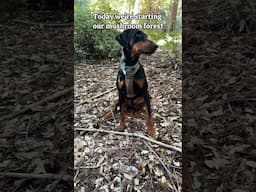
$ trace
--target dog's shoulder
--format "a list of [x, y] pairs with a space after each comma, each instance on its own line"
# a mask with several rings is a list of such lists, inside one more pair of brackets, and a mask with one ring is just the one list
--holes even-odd
[[145, 71], [142, 65], [141, 65], [137, 72], [135, 73], [134, 78], [137, 79], [145, 79], [146, 75], [145, 76]]
[[125, 75], [121, 69], [119, 69], [117, 75], [117, 79], [120, 80], [124, 80], [125, 79]]

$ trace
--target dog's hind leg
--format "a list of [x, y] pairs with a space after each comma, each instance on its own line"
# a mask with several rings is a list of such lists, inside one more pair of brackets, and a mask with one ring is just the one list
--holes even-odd
[[147, 120], [146, 124], [148, 128], [147, 132], [149, 136], [154, 137], [155, 137], [156, 133], [156, 131], [154, 127], [153, 126], [152, 112], [151, 110], [150, 99], [148, 91], [145, 95], [144, 99], [145, 99], [147, 114]]
[[126, 104], [123, 100], [123, 99], [120, 98], [119, 100], [120, 112], [120, 123], [118, 127], [118, 131], [122, 132], [123, 130], [124, 132], [125, 124], [125, 117], [127, 110], [126, 112], [127, 108], [126, 110], [127, 107]]

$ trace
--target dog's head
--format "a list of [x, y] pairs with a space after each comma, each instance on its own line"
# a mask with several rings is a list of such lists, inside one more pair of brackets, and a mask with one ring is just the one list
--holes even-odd
[[153, 54], [156, 50], [158, 46], [152, 41], [151, 41], [147, 39], [147, 35], [143, 32], [137, 29], [129, 29], [122, 32], [122, 33], [116, 36], [116, 40], [120, 43], [121, 46], [123, 46], [125, 55], [134, 58], [139, 57], [140, 54]]

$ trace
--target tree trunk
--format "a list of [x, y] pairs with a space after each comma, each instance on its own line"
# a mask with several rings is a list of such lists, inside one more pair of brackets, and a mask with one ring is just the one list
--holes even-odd
[[[134, 4], [134, 8], [133, 13], [135, 15], [140, 13], [140, 8], [141, 0], [135, 0]], [[136, 22], [136, 20], [132, 20], [132, 23], [135, 24]]]
[[177, 15], [178, 5], [178, 0], [169, 0], [172, 2], [169, 7], [170, 13], [169, 11], [169, 16], [167, 30], [169, 32], [171, 32], [175, 30], [176, 19]]

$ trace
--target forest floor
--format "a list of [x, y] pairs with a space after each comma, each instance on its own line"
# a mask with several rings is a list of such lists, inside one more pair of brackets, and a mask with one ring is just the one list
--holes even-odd
[[119, 121], [118, 117], [108, 120], [102, 120], [102, 116], [105, 112], [109, 111], [117, 98], [117, 91], [115, 87], [115, 80], [119, 65], [119, 62], [112, 62], [103, 60], [91, 62], [81, 62], [75, 65], [75, 138], [74, 142], [75, 168], [75, 191], [79, 192], [88, 191], [133, 191], [150, 192], [159, 191], [163, 192], [168, 191], [181, 191], [182, 173], [181, 153], [182, 143], [181, 139], [182, 135], [182, 108], [181, 101], [182, 91], [181, 68], [181, 61], [171, 59], [166, 50], [159, 49], [157, 52], [150, 56], [142, 56], [140, 62], [144, 66], [149, 85], [149, 89], [153, 111], [154, 126], [157, 130], [157, 136], [156, 140], [151, 138], [146, 135], [145, 119], [139, 118], [128, 117], [124, 136], [115, 131]]
[[[0, 49], [0, 55], [1, 59], [0, 66], [0, 88], [1, 92], [0, 107], [0, 191], [14, 191], [18, 192], [22, 191], [72, 191], [73, 187], [73, 137], [71, 133], [73, 133], [73, 96], [72, 92], [73, 88], [73, 27], [55, 27], [43, 25], [42, 23], [37, 24], [25, 23], [15, 21], [0, 25], [1, 34], [0, 39], [1, 44]], [[68, 178], [66, 181], [59, 179], [64, 175]], [[49, 179], [53, 176], [56, 179]]]

